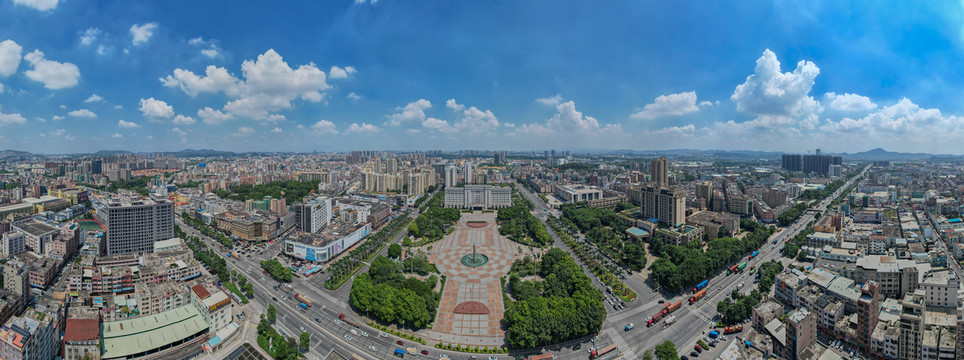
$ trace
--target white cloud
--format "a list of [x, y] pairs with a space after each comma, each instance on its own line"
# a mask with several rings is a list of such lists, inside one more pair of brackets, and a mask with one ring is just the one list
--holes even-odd
[[44, 53], [38, 50], [34, 51], [24, 56], [25, 60], [32, 65], [33, 69], [25, 72], [28, 78], [43, 83], [46, 89], [54, 90], [76, 86], [80, 77], [80, 73], [78, 67], [71, 63], [62, 63], [55, 61], [45, 59]]
[[537, 98], [535, 101], [543, 105], [550, 106], [555, 106], [561, 103], [563, 99], [561, 95], [562, 94], [557, 94], [550, 97], [542, 98]]
[[697, 97], [695, 91], [689, 91], [675, 94], [663, 95], [658, 96], [653, 103], [645, 105], [642, 111], [632, 114], [630, 118], [637, 119], [654, 119], [669, 116], [677, 116], [693, 112], [699, 111], [699, 107], [696, 105]]
[[123, 106], [121, 105], [116, 105], [115, 104], [114, 109], [123, 109]]
[[97, 28], [87, 28], [80, 36], [80, 41], [83, 46], [88, 46], [94, 43], [100, 35], [101, 31]]
[[255, 60], [245, 60], [242, 65], [242, 74], [245, 80], [240, 80], [229, 74], [224, 68], [208, 67], [205, 77], [199, 77], [188, 70], [176, 69], [173, 76], [162, 78], [160, 82], [169, 87], [179, 87], [186, 93], [193, 96], [201, 92], [222, 92], [235, 99], [224, 105], [223, 110], [236, 116], [264, 120], [277, 111], [291, 108], [294, 100], [298, 98], [315, 103], [324, 99], [323, 91], [329, 89], [324, 72], [311, 63], [292, 69], [276, 51], [270, 49]]
[[256, 131], [249, 127], [239, 127], [237, 131], [234, 135], [236, 136], [243, 137], [251, 135], [255, 133], [255, 132]]
[[78, 109], [80, 110], [76, 110], [68, 112], [68, 115], [73, 117], [88, 118], [96, 118], [97, 116], [95, 113], [87, 109]]
[[367, 3], [373, 5], [374, 5], [379, 1], [377, 0], [354, 0], [354, 3], [357, 5], [365, 4]]
[[118, 127], [125, 128], [138, 128], [141, 126], [133, 122], [126, 121], [122, 119], [118, 121]]
[[187, 135], [187, 132], [179, 128], [175, 127], [176, 128], [172, 128], [171, 131], [172, 132], [182, 137]]
[[65, 119], [65, 117], [63, 116], [57, 115], [53, 115], [52, 118], [52, 120], [57, 121]]
[[151, 135], [150, 135], [146, 138], [149, 140], [153, 140], [155, 138]]
[[815, 101], [808, 95], [820, 70], [814, 63], [802, 60], [797, 63], [797, 67], [793, 72], [781, 73], [780, 64], [775, 54], [767, 48], [757, 61], [754, 74], [750, 75], [743, 84], [737, 86], [730, 99], [737, 103], [737, 110], [743, 113], [757, 115], [770, 115], [799, 116], [802, 108]]
[[360, 124], [360, 125], [356, 123], [352, 123], [346, 131], [346, 133], [374, 133], [382, 130], [374, 125], [365, 123]]
[[157, 100], [152, 97], [148, 99], [141, 98], [139, 104], [139, 110], [147, 117], [152, 120], [170, 118], [174, 116], [174, 111], [172, 106], [161, 100]]
[[576, 133], [584, 135], [583, 140], [595, 140], [604, 139], [608, 136], [619, 135], [624, 135], [621, 125], [617, 124], [612, 124], [600, 125], [598, 121], [594, 118], [589, 116], [585, 116], [576, 109], [573, 101], [569, 101], [555, 105], [557, 113], [550, 118], [546, 120], [545, 124], [534, 123], [517, 126], [515, 131], [508, 135], [536, 136], [549, 135], [559, 132], [566, 133]]
[[18, 124], [26, 123], [26, 119], [20, 114], [7, 114], [0, 112], [0, 127], [5, 125]]
[[714, 105], [714, 103], [710, 101], [702, 101], [698, 104], [701, 106], [710, 106]]
[[455, 111], [459, 111], [463, 110], [466, 106], [457, 103], [455, 99], [454, 98], [446, 101], [446, 107], [450, 109]]
[[51, 10], [57, 7], [59, 0], [12, 0], [15, 4], [27, 6], [33, 8], [37, 10], [44, 11]]
[[205, 40], [201, 37], [197, 37], [189, 40], [188, 43], [191, 45], [201, 48], [200, 53], [205, 56], [209, 58], [215, 58], [220, 54], [220, 50], [217, 44], [217, 40]]
[[0, 76], [9, 76], [15, 73], [21, 60], [22, 47], [12, 40], [5, 40], [0, 43]]
[[356, 68], [349, 66], [343, 68], [336, 66], [332, 66], [329, 72], [329, 77], [332, 79], [344, 79], [355, 73], [356, 73]]
[[4, 91], [4, 86], [1, 82], [0, 84], [0, 93], [3, 93]]
[[105, 55], [109, 54], [112, 50], [114, 48], [100, 44], [97, 48], [96, 52], [100, 55]]
[[132, 25], [129, 31], [132, 37], [132, 44], [136, 46], [141, 45], [149, 41], [158, 25], [155, 23], [147, 23], [139, 25], [136, 24]]
[[201, 93], [213, 93], [222, 92], [230, 96], [236, 96], [240, 94], [241, 88], [240, 86], [241, 82], [224, 68], [217, 67], [213, 65], [209, 65], [206, 69], [204, 78], [199, 76], [190, 71], [181, 69], [175, 69], [172, 75], [159, 79], [165, 87], [178, 87], [187, 94], [193, 97]]
[[361, 99], [362, 97], [354, 92], [350, 92], [350, 93], [346, 95], [346, 98], [353, 101], [357, 101]]
[[283, 133], [283, 130], [281, 128], [277, 127], [276, 127], [271, 130], [272, 133]]
[[84, 103], [91, 103], [100, 102], [104, 100], [103, 97], [100, 96], [96, 94], [92, 94], [91, 96], [84, 101]]
[[404, 108], [396, 108], [396, 113], [389, 115], [386, 124], [393, 126], [398, 126], [407, 123], [420, 123], [426, 120], [425, 110], [431, 108], [431, 102], [425, 99], [420, 99], [406, 105]]
[[841, 111], [851, 112], [870, 111], [876, 109], [878, 105], [874, 103], [867, 97], [856, 94], [846, 93], [839, 95], [833, 92], [827, 92], [824, 96], [827, 101], [831, 101], [829, 107], [834, 110]]
[[421, 130], [412, 128], [413, 129], [408, 129], [407, 128], [406, 133], [411, 135], [420, 134], [421, 132]]
[[115, 133], [115, 134], [111, 136], [116, 139], [121, 138], [124, 136], [118, 133]]
[[197, 121], [191, 117], [178, 114], [175, 118], [174, 118], [172, 122], [176, 124], [189, 125], [193, 124]]
[[513, 123], [504, 123], [503, 125], [508, 128], [514, 128], [517, 126]]
[[[326, 120], [320, 120], [311, 126], [311, 130], [319, 134], [337, 134], [336, 126], [333, 122]], [[299, 129], [301, 128], [299, 124]]]
[[204, 107], [206, 108], [198, 110], [197, 115], [204, 123], [209, 124], [217, 124], [233, 119], [234, 117], [233, 115], [216, 110], [209, 107]]

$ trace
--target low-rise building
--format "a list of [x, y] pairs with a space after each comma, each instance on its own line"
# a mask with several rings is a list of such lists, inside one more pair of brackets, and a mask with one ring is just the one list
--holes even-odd
[[368, 224], [358, 224], [336, 221], [319, 234], [295, 233], [284, 240], [284, 246], [283, 250], [285, 254], [301, 259], [318, 262], [327, 262], [342, 252], [350, 248], [369, 235], [372, 227]]

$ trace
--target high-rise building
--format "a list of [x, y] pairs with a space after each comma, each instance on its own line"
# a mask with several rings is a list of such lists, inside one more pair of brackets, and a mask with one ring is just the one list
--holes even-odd
[[763, 199], [766, 204], [772, 208], [775, 208], [786, 203], [787, 201], [787, 192], [780, 190], [767, 190], [763, 195]]
[[786, 325], [786, 343], [785, 352], [783, 357], [787, 359], [797, 359], [800, 353], [813, 344], [817, 340], [816, 329], [816, 318], [815, 314], [804, 307], [800, 307], [788, 313]]
[[473, 182], [473, 177], [474, 171], [473, 164], [470, 162], [466, 161], [464, 164], [464, 170], [463, 168], [464, 176], [464, 183], [467, 184], [472, 184]]
[[925, 292], [922, 289], [918, 289], [913, 292], [906, 293], [901, 303], [902, 307], [900, 317], [900, 331], [898, 351], [898, 357], [901, 359], [914, 360], [921, 360], [921, 351], [922, 337], [924, 330]]
[[669, 163], [668, 159], [663, 157], [659, 158], [654, 158], [651, 163], [651, 181], [655, 182], [658, 186], [665, 186], [669, 184], [668, 179], [668, 169]]
[[166, 240], [174, 237], [174, 207], [172, 202], [164, 198], [147, 198], [143, 199], [120, 197], [115, 197], [95, 203], [96, 215], [99, 221], [107, 227], [102, 246], [102, 251], [108, 256], [122, 254], [152, 252], [156, 241]]
[[802, 156], [799, 154], [782, 154], [782, 169], [790, 171], [802, 171]]
[[444, 173], [445, 181], [445, 187], [454, 187], [458, 184], [458, 180], [457, 169], [455, 166], [447, 166]]
[[858, 300], [858, 332], [857, 336], [858, 344], [865, 350], [869, 350], [872, 342], [871, 336], [875, 329], [879, 318], [880, 308], [879, 299], [880, 295], [878, 282], [870, 281], [863, 285], [861, 289], [862, 294]]
[[712, 198], [713, 190], [713, 183], [710, 181], [700, 181], [695, 184], [695, 194], [697, 198], [705, 199], [708, 205]]
[[294, 207], [297, 225], [300, 231], [311, 233], [316, 233], [327, 227], [330, 223], [332, 212], [331, 199], [327, 197], [320, 197], [304, 202], [296, 203]]
[[668, 188], [659, 186], [655, 183], [651, 183], [646, 186], [641, 188], [642, 196], [642, 201], [641, 210], [643, 218], [656, 218], [661, 223], [674, 227], [682, 224], [686, 221], [685, 212], [685, 196], [683, 190], [678, 187], [672, 187]]

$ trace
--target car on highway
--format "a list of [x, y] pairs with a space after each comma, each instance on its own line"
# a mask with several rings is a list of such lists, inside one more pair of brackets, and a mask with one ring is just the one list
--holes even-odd
[[368, 349], [373, 352], [377, 351], [377, 348], [374, 346], [369, 346]]
[[348, 334], [345, 334], [344, 337], [346, 340], [350, 341], [354, 338]]
[[300, 329], [302, 332], [306, 332], [306, 331], [305, 327], [301, 326]]
[[386, 337], [389, 335], [385, 332], [380, 332], [379, 336], [382, 337]]
[[276, 297], [272, 297], [273, 302], [274, 301], [277, 301], [277, 298]]
[[365, 331], [360, 331], [360, 334], [363, 336], [368, 337], [368, 333]]

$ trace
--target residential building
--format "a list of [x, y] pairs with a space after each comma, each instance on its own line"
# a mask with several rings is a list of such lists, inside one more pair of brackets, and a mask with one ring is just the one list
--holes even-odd
[[376, 226], [386, 219], [390, 215], [391, 207], [383, 203], [352, 199], [338, 199], [336, 205], [342, 221], [350, 214], [354, 222], [359, 223], [370, 223]]
[[174, 238], [174, 204], [169, 200], [162, 198], [155, 198], [135, 199], [124, 197], [116, 197], [94, 203], [98, 220], [107, 227], [102, 247], [105, 254], [110, 255], [151, 252], [154, 242]]
[[786, 203], [787, 201], [787, 192], [782, 190], [768, 190], [763, 193], [763, 200], [766, 204], [772, 208], [776, 208]]
[[698, 181], [695, 185], [695, 196], [702, 199], [706, 200], [707, 205], [711, 201], [713, 193], [713, 183], [710, 181]]
[[10, 231], [2, 234], [2, 251], [5, 256], [13, 256], [21, 254], [27, 251], [26, 242], [26, 236], [24, 233], [17, 231]]
[[62, 341], [63, 346], [62, 353], [62, 358], [66, 360], [97, 360], [101, 359], [101, 353], [99, 345], [100, 341], [100, 321], [96, 318], [82, 319], [68, 318], [66, 321], [65, 333]]
[[858, 301], [858, 343], [863, 349], [868, 350], [871, 348], [871, 337], [879, 318], [880, 308], [879, 297], [880, 299], [879, 285], [877, 282], [871, 281], [863, 285], [862, 289], [862, 294]]
[[210, 284], [195, 284], [191, 289], [193, 296], [192, 298], [195, 304], [200, 311], [203, 318], [209, 325], [211, 333], [216, 332], [231, 323], [233, 319], [232, 315], [233, 303], [226, 291]]
[[667, 158], [661, 157], [659, 158], [654, 158], [651, 162], [651, 180], [659, 186], [668, 186], [669, 184], [668, 177], [669, 169], [669, 162]]
[[645, 219], [657, 219], [661, 223], [673, 227], [681, 225], [686, 222], [685, 207], [685, 196], [681, 187], [663, 187], [655, 183], [651, 183], [641, 189], [642, 195], [641, 216]]
[[759, 304], [752, 309], [751, 322], [752, 327], [758, 331], [765, 331], [764, 326], [771, 321], [778, 318], [784, 314], [784, 307], [777, 302], [772, 300], [768, 300]]
[[329, 225], [332, 217], [332, 206], [331, 199], [327, 197], [319, 197], [303, 202], [295, 203], [294, 208], [298, 230], [309, 233], [317, 233]]
[[[773, 350], [775, 350], [785, 359], [797, 359], [799, 354], [815, 342], [817, 338], [816, 331], [817, 327], [816, 322], [816, 318], [812, 312], [806, 308], [802, 307], [793, 310], [787, 314], [785, 326], [785, 342]], [[776, 342], [774, 345], [780, 344]]]
[[802, 155], [798, 154], [782, 154], [782, 169], [790, 171], [802, 171]]
[[898, 350], [898, 358], [909, 360], [920, 360], [922, 353], [922, 345], [924, 329], [925, 294], [922, 289], [918, 289], [905, 295], [902, 302], [902, 311], [900, 317], [900, 334]]
[[62, 304], [51, 301], [44, 301], [35, 308], [26, 310], [22, 315], [8, 319], [0, 329], [0, 358], [7, 360], [25, 360], [32, 359], [41, 360], [54, 359], [60, 351], [60, 334], [64, 317]]
[[[444, 194], [444, 207], [466, 209], [495, 209], [509, 207], [512, 205], [511, 196], [511, 188], [498, 186], [484, 185], [467, 185], [463, 187], [446, 187]], [[557, 194], [559, 188], [557, 185]]]
[[958, 305], [958, 299], [960, 288], [960, 282], [956, 275], [951, 270], [935, 270], [925, 273], [923, 279], [920, 283], [920, 288], [924, 290], [925, 296], [925, 303], [928, 308], [949, 308], [956, 309]]

